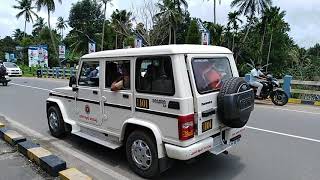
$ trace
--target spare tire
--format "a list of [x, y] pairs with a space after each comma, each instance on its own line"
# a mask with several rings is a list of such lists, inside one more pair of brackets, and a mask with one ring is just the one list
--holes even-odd
[[240, 128], [246, 125], [249, 119], [250, 115], [254, 108], [254, 94], [248, 83], [242, 78], [235, 77], [225, 81], [222, 87], [218, 96], [217, 102], [218, 108], [218, 115], [221, 122], [227, 126], [233, 128]]

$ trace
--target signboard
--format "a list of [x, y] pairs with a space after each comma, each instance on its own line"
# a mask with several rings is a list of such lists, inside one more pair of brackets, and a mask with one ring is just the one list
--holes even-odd
[[46, 45], [40, 45], [36, 46], [30, 46], [28, 49], [28, 55], [29, 63], [29, 67], [37, 66], [38, 65], [42, 67], [48, 67], [48, 46]]
[[94, 43], [90, 43], [89, 41], [88, 46], [88, 52], [89, 54], [92, 53], [96, 52], [96, 44]]
[[141, 48], [142, 46], [142, 39], [138, 37], [136, 37], [135, 40], [134, 44], [135, 48]]
[[204, 45], [210, 45], [210, 33], [208, 32], [202, 32], [201, 40], [201, 44]]
[[65, 45], [59, 45], [59, 59], [65, 59], [66, 49]]

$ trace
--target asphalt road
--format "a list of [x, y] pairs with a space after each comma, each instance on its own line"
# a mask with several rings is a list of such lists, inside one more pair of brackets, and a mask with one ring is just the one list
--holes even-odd
[[[159, 179], [212, 179], [227, 180], [231, 179], [240, 180], [258, 180], [282, 179], [299, 180], [303, 179], [312, 180], [318, 180], [320, 176], [320, 117], [320, 107], [297, 105], [289, 105], [280, 108], [275, 106], [266, 104], [267, 105], [256, 105], [255, 109], [248, 123], [248, 127], [240, 144], [231, 150], [228, 155], [224, 155], [215, 156], [208, 153], [200, 157], [193, 163], [178, 162], [169, 170], [163, 174]], [[57, 80], [22, 78], [13, 78], [11, 84], [7, 87], [0, 86], [0, 115], [6, 116], [12, 127], [20, 129], [52, 151], [63, 157], [69, 162], [69, 166], [76, 167], [97, 179], [142, 179], [131, 172], [128, 166], [122, 149], [114, 151], [73, 135], [63, 140], [58, 140], [50, 136], [47, 123], [45, 111], [45, 101], [48, 96], [48, 90], [57, 87], [66, 86], [69, 82], [62, 80]]]

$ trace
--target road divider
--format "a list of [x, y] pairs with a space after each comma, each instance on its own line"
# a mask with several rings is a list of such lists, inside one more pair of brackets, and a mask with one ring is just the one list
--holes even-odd
[[54, 177], [60, 176], [60, 180], [91, 180], [92, 178], [82, 173], [78, 170], [74, 168], [67, 169], [66, 161], [63, 160], [49, 151], [42, 147], [38, 144], [33, 143], [33, 142], [28, 140], [22, 135], [15, 131], [7, 129], [4, 124], [0, 122], [0, 138], [4, 139], [8, 143], [13, 146], [17, 146], [18, 152], [24, 155], [30, 160], [36, 164], [50, 175]]
[[61, 180], [92, 180], [92, 178], [86, 175], [74, 168], [72, 168], [62, 171], [59, 173], [60, 177]]

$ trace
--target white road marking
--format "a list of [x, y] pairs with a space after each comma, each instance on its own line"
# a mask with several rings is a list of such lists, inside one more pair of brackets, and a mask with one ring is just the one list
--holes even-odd
[[[49, 142], [52, 146], [62, 151], [67, 154], [72, 156], [86, 163], [96, 169], [97, 169], [102, 172], [107, 174], [116, 179], [125, 180], [129, 180], [129, 178], [128, 178], [98, 162], [97, 162], [91, 158], [83, 154], [76, 151], [61, 144], [64, 141], [59, 140], [57, 141]], [[29, 135], [31, 135], [39, 139], [44, 141], [57, 140], [56, 138], [51, 137], [49, 138], [42, 134], [18, 122], [13, 120], [10, 118], [0, 113], [0, 117], [1, 116], [5, 117], [8, 122], [21, 131]]]
[[269, 130], [262, 129], [248, 126], [245, 127], [249, 129], [250, 129], [264, 132], [269, 133], [280, 135], [294, 138], [303, 140], [315, 142], [320, 143], [320, 140], [309, 138], [295, 135], [283, 133]]
[[316, 115], [320, 115], [320, 113], [307, 111], [298, 110], [290, 109], [280, 108], [274, 107], [264, 106], [260, 106], [258, 107], [272, 109], [283, 111], [288, 111], [300, 113], [311, 114]]
[[46, 91], [52, 91], [50, 89], [40, 88], [41, 87], [36, 87], [25, 85], [13, 83], [10, 83], [10, 84], [18, 86], [30, 88], [35, 89]]

